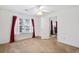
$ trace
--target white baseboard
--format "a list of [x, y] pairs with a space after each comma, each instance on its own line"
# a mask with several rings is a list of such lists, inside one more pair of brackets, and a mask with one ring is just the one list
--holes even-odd
[[11, 40], [3, 40], [5, 41], [0, 41], [0, 44], [10, 43], [8, 42]]
[[74, 41], [72, 42], [73, 41], [68, 41], [64, 40], [66, 41], [61, 40], [57, 40], [57, 41], [68, 45], [79, 48], [79, 43], [75, 43]]

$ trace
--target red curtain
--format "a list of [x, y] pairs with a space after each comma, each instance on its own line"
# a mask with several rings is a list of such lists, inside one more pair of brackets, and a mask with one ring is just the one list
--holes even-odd
[[33, 30], [32, 38], [35, 38], [35, 28], [34, 19], [30, 19], [32, 20], [32, 24]]
[[14, 29], [16, 21], [16, 18], [18, 17], [14, 16], [12, 18], [12, 23], [11, 30], [10, 39], [10, 43], [14, 42], [15, 41], [14, 36]]
[[57, 36], [57, 20], [56, 22], [55, 33]]
[[50, 34], [53, 35], [53, 21], [51, 19], [51, 27]]

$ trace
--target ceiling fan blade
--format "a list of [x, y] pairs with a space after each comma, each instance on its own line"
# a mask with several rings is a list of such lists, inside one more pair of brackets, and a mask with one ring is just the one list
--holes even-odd
[[42, 10], [42, 12], [50, 12], [47, 10]]

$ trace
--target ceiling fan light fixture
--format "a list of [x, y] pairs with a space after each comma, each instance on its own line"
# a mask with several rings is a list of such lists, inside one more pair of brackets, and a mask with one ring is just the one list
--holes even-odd
[[44, 12], [41, 11], [37, 12], [37, 15], [43, 15], [43, 13]]

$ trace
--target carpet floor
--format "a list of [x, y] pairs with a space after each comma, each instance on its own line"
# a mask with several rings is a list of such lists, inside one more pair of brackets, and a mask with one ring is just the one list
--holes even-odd
[[79, 52], [79, 48], [74, 47], [67, 45], [66, 45], [62, 43], [57, 42], [57, 39], [55, 38], [45, 39], [43, 40], [39, 38], [32, 38], [30, 39], [26, 39], [12, 43], [5, 44], [1, 44], [0, 47], [0, 52], [3, 53], [78, 53]]

